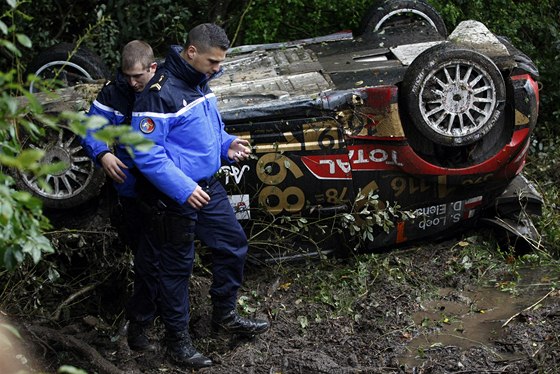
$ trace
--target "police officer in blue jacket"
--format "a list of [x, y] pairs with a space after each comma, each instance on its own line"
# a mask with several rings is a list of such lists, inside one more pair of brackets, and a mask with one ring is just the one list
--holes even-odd
[[154, 247], [151, 267], [158, 269], [160, 299], [159, 309], [166, 331], [167, 352], [174, 361], [195, 368], [211, 366], [213, 362], [193, 348], [188, 328], [189, 316], [189, 299], [188, 284], [194, 260], [194, 237], [198, 237], [212, 250], [213, 280], [210, 292], [213, 307], [212, 326], [214, 331], [253, 336], [268, 331], [269, 321], [241, 317], [236, 310], [237, 293], [242, 281], [244, 264], [248, 247], [246, 235], [237, 220], [224, 188], [215, 177], [223, 161], [230, 163], [246, 160], [251, 152], [249, 142], [228, 134], [218, 110], [216, 97], [208, 85], [208, 81], [221, 73], [221, 64], [229, 47], [229, 41], [223, 29], [213, 24], [202, 24], [190, 30], [186, 47], [172, 46], [166, 58], [164, 70], [156, 74], [150, 83], [150, 87], [137, 98], [132, 116], [132, 127], [154, 143], [148, 151], [134, 149], [134, 162], [144, 178], [139, 181], [140, 198], [147, 204], [158, 208], [163, 218], [162, 224], [154, 224], [155, 242], [161, 241], [160, 249]]
[[[121, 69], [117, 71], [115, 79], [106, 83], [91, 106], [88, 115], [98, 115], [107, 119], [109, 125], [130, 125], [132, 109], [136, 95], [140, 93], [155, 74], [157, 66], [151, 46], [145, 42], [139, 40], [135, 40], [128, 43], [123, 49], [121, 59]], [[139, 233], [139, 229], [147, 218], [145, 211], [141, 210], [136, 197], [136, 178], [134, 171], [134, 164], [124, 145], [117, 143], [114, 148], [94, 137], [95, 130], [89, 130], [82, 140], [82, 144], [88, 154], [98, 166], [102, 167], [107, 175], [111, 178], [123, 210], [125, 230], [122, 234], [137, 258], [138, 247], [145, 248], [140, 243], [146, 238]], [[154, 282], [143, 277], [141, 272], [135, 271], [134, 293], [127, 306], [127, 316], [130, 321], [128, 329], [128, 343], [131, 349], [142, 351], [155, 351], [155, 346], [150, 343], [145, 333], [148, 326], [155, 316], [155, 307], [157, 295], [146, 285]]]

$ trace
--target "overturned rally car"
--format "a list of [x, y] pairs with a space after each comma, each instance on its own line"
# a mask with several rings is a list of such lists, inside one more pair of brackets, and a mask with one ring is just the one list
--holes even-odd
[[[254, 157], [242, 164], [222, 166], [221, 175], [239, 219], [245, 221], [251, 238], [294, 236], [300, 218], [314, 218], [323, 223], [318, 233], [298, 232], [317, 244], [332, 231], [344, 243], [359, 243], [361, 249], [372, 250], [436, 236], [447, 235], [482, 224], [491, 225], [528, 243], [536, 239], [537, 234], [529, 218], [529, 214], [540, 214], [541, 196], [521, 174], [538, 114], [538, 72], [533, 62], [504, 38], [495, 36], [481, 22], [463, 21], [449, 36], [439, 15], [424, 1], [386, 1], [370, 10], [358, 33], [342, 32], [321, 37], [290, 42], [232, 47], [223, 65], [225, 74], [210, 84], [218, 99], [227, 131], [251, 141]], [[54, 157], [68, 161], [68, 172], [48, 179], [53, 187], [46, 191], [27, 174], [18, 175], [19, 185], [40, 197], [48, 208], [72, 208], [96, 196], [103, 181], [102, 172], [94, 168], [70, 133], [61, 132], [48, 144], [39, 145], [47, 150], [46, 163]], [[377, 202], [376, 209], [408, 213], [385, 215], [386, 222], [366, 223], [371, 201]], [[274, 257], [289, 256], [290, 245], [278, 245]], [[293, 228], [272, 233], [270, 222], [280, 225], [287, 223]], [[342, 219], [342, 225], [329, 226], [328, 220]], [[365, 240], [353, 242], [350, 231]]]

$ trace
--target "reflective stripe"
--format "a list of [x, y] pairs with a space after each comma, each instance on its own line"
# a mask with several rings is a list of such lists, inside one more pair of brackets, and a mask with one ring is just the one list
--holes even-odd
[[124, 115], [117, 110], [113, 108], [103, 104], [96, 100], [94, 100], [93, 105], [104, 111], [108, 112], [112, 112], [116, 114], [115, 115], [124, 117]]
[[160, 118], [164, 119], [169, 118], [173, 118], [182, 116], [186, 112], [198, 105], [202, 103], [207, 99], [214, 98], [215, 94], [213, 92], [199, 98], [185, 106], [178, 111], [174, 113], [167, 113], [145, 112], [133, 112], [131, 117], [143, 117]]

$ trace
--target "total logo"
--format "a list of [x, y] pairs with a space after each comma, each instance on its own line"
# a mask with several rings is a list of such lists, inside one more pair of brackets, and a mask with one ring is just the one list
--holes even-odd
[[398, 161], [398, 152], [395, 150], [387, 150], [379, 148], [371, 149], [357, 148], [349, 148], [348, 154], [319, 155], [317, 156], [305, 156], [300, 159], [313, 175], [319, 179], [352, 179], [351, 172], [359, 171], [392, 170], [404, 165]]
[[378, 166], [371, 167], [371, 163], [378, 164], [384, 164], [390, 167], [391, 166], [402, 166], [404, 165], [398, 161], [398, 152], [395, 150], [376, 148], [375, 149], [353, 148], [349, 147], [349, 157], [353, 169], [362, 170], [379, 169]]

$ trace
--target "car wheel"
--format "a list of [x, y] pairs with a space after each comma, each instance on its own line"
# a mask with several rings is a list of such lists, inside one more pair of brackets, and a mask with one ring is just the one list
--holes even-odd
[[419, 55], [411, 64], [405, 74], [402, 86], [402, 96], [411, 121], [414, 127], [430, 141], [446, 146], [454, 147], [472, 144], [483, 138], [498, 124], [503, 122], [503, 105], [506, 95], [505, 83], [499, 70], [489, 58], [477, 52], [448, 43], [444, 43], [428, 49]]
[[62, 162], [66, 165], [63, 170], [46, 176], [45, 181], [49, 188], [45, 188], [33, 175], [19, 171], [14, 172], [14, 178], [18, 187], [41, 199], [45, 208], [62, 209], [74, 208], [98, 196], [105, 181], [105, 174], [101, 168], [96, 168], [81, 146], [79, 137], [67, 129], [61, 128], [57, 130], [47, 129], [45, 136], [36, 141], [27, 138], [22, 145], [22, 149], [31, 148], [44, 150], [45, 154], [41, 162], [49, 164]]
[[[76, 48], [74, 44], [68, 43], [61, 43], [42, 52], [34, 58], [27, 68], [27, 74], [33, 74], [46, 80], [52, 79], [61, 82], [66, 87], [73, 86], [80, 83], [85, 83], [101, 79], [105, 79], [109, 77], [109, 71], [99, 56], [96, 55], [86, 48], [82, 47]], [[35, 82], [32, 82], [28, 90], [33, 93], [39, 91]]]
[[387, 26], [408, 25], [416, 21], [425, 21], [443, 37], [447, 38], [447, 30], [444, 22], [441, 16], [434, 8], [424, 1], [418, 0], [387, 0], [385, 1], [375, 1], [366, 12], [357, 31], [357, 35], [361, 35], [374, 32], [382, 32]]

